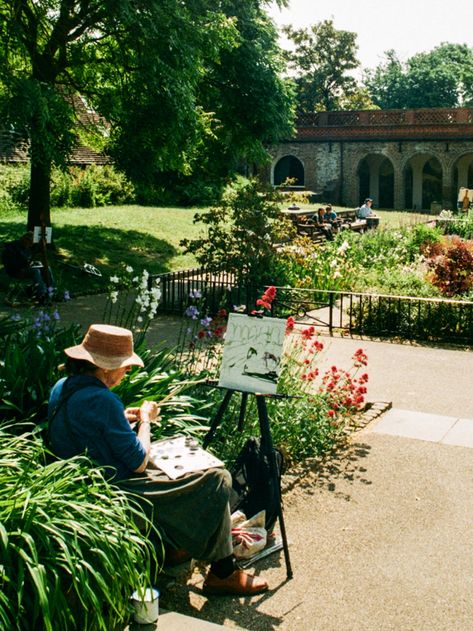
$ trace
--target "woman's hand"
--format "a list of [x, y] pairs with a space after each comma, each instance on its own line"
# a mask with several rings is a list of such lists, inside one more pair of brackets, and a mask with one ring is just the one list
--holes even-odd
[[147, 420], [151, 422], [156, 421], [159, 417], [160, 409], [155, 401], [144, 401], [140, 409], [140, 419], [142, 422]]
[[130, 424], [135, 423], [141, 420], [141, 409], [138, 407], [132, 407], [130, 408], [126, 408], [125, 411], [125, 415]]

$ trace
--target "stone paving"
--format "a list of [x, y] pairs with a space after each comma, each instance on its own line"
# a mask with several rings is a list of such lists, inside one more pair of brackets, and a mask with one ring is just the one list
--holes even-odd
[[[473, 565], [471, 525], [473, 510], [473, 398], [472, 394], [473, 352], [343, 338], [325, 338], [326, 346], [320, 365], [347, 365], [354, 350], [361, 346], [368, 353], [369, 401], [385, 402], [345, 447], [324, 462], [317, 461], [299, 473], [285, 494], [285, 517], [295, 578], [287, 582], [282, 558], [278, 554], [261, 561], [255, 571], [266, 575], [271, 592], [249, 599], [221, 598], [206, 599], [199, 590], [203, 578], [197, 569], [162, 594], [163, 607], [181, 612], [164, 612], [157, 625], [129, 627], [170, 631], [207, 631], [220, 626], [258, 631], [463, 631], [473, 630]], [[160, 318], [152, 326], [153, 341], [174, 341], [180, 326], [178, 319]], [[67, 306], [71, 319], [80, 316], [82, 326], [99, 319], [97, 303], [89, 299], [81, 299], [84, 303]]]

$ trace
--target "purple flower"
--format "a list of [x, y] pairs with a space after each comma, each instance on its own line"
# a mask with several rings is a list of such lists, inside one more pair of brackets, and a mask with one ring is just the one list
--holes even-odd
[[64, 293], [63, 297], [64, 301], [66, 301], [70, 300], [70, 294], [68, 290], [65, 290]]
[[187, 317], [191, 317], [192, 319], [196, 320], [199, 314], [199, 310], [193, 304], [186, 309], [185, 314]]
[[20, 314], [18, 313], [11, 315], [11, 320], [14, 321], [20, 321], [22, 319]]
[[58, 320], [60, 320], [60, 315], [58, 311], [56, 309], [52, 314], [52, 318], [57, 321]]
[[206, 316], [200, 320], [201, 325], [204, 327], [208, 327], [211, 322], [212, 322], [212, 318], [208, 316]]
[[193, 299], [199, 299], [202, 297], [202, 293], [198, 290], [191, 290], [189, 294], [189, 297]]

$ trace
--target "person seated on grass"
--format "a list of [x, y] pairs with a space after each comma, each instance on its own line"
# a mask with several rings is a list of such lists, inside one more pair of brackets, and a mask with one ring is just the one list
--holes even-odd
[[333, 229], [331, 224], [325, 221], [325, 209], [321, 207], [318, 209], [317, 214], [314, 218], [314, 221], [317, 226], [318, 230], [323, 233], [328, 240], [333, 240], [334, 238], [333, 233]]
[[5, 243], [2, 253], [2, 260], [6, 273], [12, 278], [18, 280], [29, 280], [34, 284], [33, 293], [36, 298], [45, 299], [48, 294], [47, 286], [44, 280], [42, 272], [42, 265], [33, 264], [33, 255], [32, 251], [33, 245], [33, 232], [27, 232], [21, 238]]
[[268, 590], [267, 581], [236, 568], [233, 553], [229, 501], [232, 484], [230, 473], [221, 467], [187, 474], [174, 480], [155, 467], [149, 459], [151, 441], [149, 424], [159, 420], [159, 408], [155, 402], [145, 401], [140, 408], [125, 409], [120, 399], [110, 389], [119, 384], [132, 366], [143, 366], [142, 359], [133, 351], [132, 331], [111, 325], [95, 324], [90, 326], [81, 344], [65, 349], [67, 378], [60, 379], [52, 388], [48, 409], [50, 442], [53, 453], [60, 458], [68, 458], [87, 452], [91, 459], [108, 470], [114, 483], [148, 501], [143, 503], [143, 510], [149, 514], [151, 502], [153, 508], [150, 516], [157, 527], [174, 546], [176, 558], [193, 558], [210, 562], [210, 567], [203, 588], [206, 593], [249, 596]]

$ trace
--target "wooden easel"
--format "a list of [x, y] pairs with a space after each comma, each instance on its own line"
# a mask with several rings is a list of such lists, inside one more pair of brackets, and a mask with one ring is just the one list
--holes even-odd
[[[222, 388], [226, 391], [223, 399], [211, 423], [210, 428], [203, 441], [204, 450], [214, 438], [215, 433], [234, 394], [241, 393], [241, 399], [238, 424], [238, 431], [242, 431], [244, 422], [249, 395], [255, 396], [258, 414], [261, 442], [261, 447], [268, 460], [271, 475], [274, 485], [277, 490], [278, 504], [278, 519], [285, 560], [287, 579], [291, 579], [293, 575], [290, 559], [286, 532], [283, 514], [278, 471], [271, 433], [266, 400], [268, 397], [277, 398], [287, 398], [286, 395], [268, 395], [256, 393], [250, 393], [237, 390]], [[220, 387], [215, 383], [206, 384], [215, 387]]]

